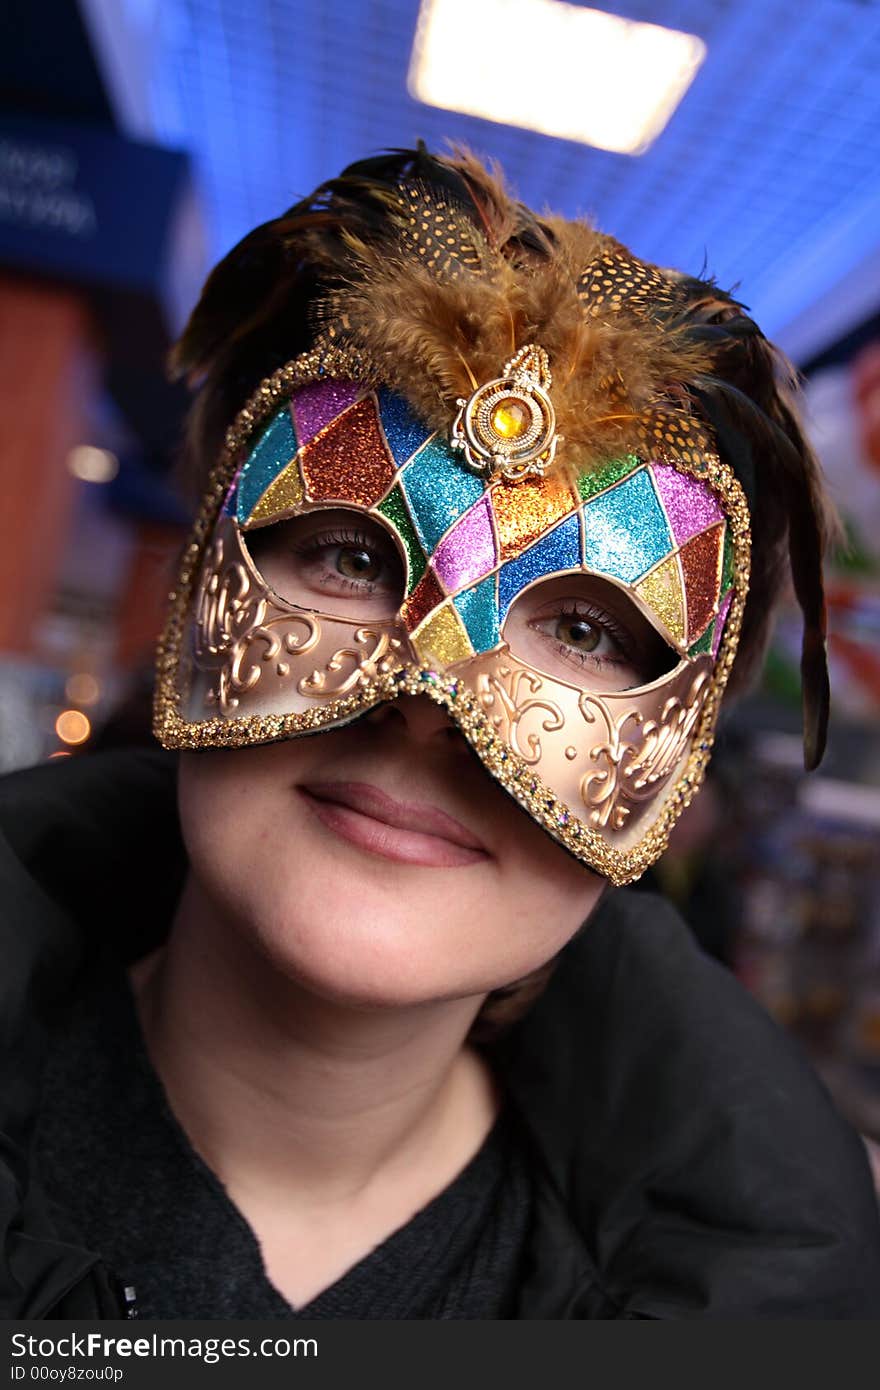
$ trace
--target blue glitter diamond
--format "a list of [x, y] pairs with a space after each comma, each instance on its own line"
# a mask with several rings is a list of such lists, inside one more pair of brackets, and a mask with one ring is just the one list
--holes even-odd
[[647, 469], [642, 469], [608, 491], [585, 504], [582, 509], [585, 543], [586, 568], [631, 584], [675, 548], [667, 523]]
[[263, 432], [241, 469], [238, 481], [237, 517], [240, 523], [246, 522], [260, 498], [268, 487], [296, 455], [298, 447], [289, 410], [286, 406], [274, 418]]
[[429, 427], [416, 417], [404, 399], [382, 387], [377, 392], [380, 420], [396, 467], [402, 467], [426, 441], [432, 432]]
[[580, 568], [580, 541], [578, 516], [576, 512], [535, 543], [521, 555], [505, 564], [499, 571], [499, 622], [503, 624], [511, 603], [518, 593], [533, 581], [556, 572]]
[[491, 650], [499, 643], [500, 637], [494, 575], [457, 595], [453, 602], [463, 622], [475, 652], [479, 653]]
[[415, 456], [401, 476], [416, 529], [423, 546], [430, 555], [445, 532], [466, 510], [482, 496], [485, 487], [480, 479], [463, 468], [446, 441], [434, 436]]

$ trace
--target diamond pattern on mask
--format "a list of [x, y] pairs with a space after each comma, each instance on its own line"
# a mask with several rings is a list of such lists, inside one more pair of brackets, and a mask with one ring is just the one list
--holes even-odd
[[496, 561], [495, 541], [488, 496], [484, 495], [477, 504], [466, 513], [447, 534], [435, 551], [431, 563], [447, 592], [453, 593], [487, 574], [494, 568]]
[[636, 586], [635, 591], [638, 596], [656, 616], [680, 646], [685, 640], [685, 615], [682, 579], [677, 557], [673, 554], [653, 570]]
[[298, 437], [301, 444], [306, 444], [364, 394], [364, 387], [359, 383], [341, 380], [326, 380], [304, 386], [295, 393], [292, 399], [292, 408]]
[[721, 522], [691, 539], [679, 552], [684, 577], [687, 609], [687, 640], [691, 644], [702, 634], [715, 614], [718, 601], [721, 572], [722, 548], [725, 525]]
[[462, 620], [475, 652], [481, 653], [492, 650], [500, 641], [500, 636], [495, 576], [491, 576], [477, 585], [460, 593], [452, 602]]
[[649, 466], [656, 489], [664, 507], [676, 544], [681, 545], [703, 530], [723, 519], [723, 512], [717, 497], [707, 485], [670, 465], [656, 462]]
[[414, 529], [400, 486], [395, 486], [385, 499], [375, 508], [391, 525], [398, 536], [403, 547], [407, 560], [407, 575], [406, 594], [412, 593], [425, 571], [427, 560]]
[[382, 386], [377, 393], [380, 421], [397, 469], [403, 467], [431, 436], [432, 431], [413, 413], [408, 404], [402, 397]]
[[425, 551], [430, 555], [448, 528], [483, 495], [484, 487], [480, 479], [463, 468], [446, 442], [435, 436], [428, 441], [402, 473], [401, 480], [415, 527]]
[[449, 601], [436, 610], [424, 625], [411, 639], [419, 661], [422, 665], [437, 665], [443, 667], [473, 655], [473, 649], [461, 620], [452, 603]]
[[641, 466], [642, 461], [636, 454], [629, 454], [620, 458], [608, 461], [593, 471], [584, 472], [578, 476], [576, 484], [581, 499], [585, 501], [597, 494], [609, 488]]
[[281, 471], [295, 458], [297, 451], [297, 442], [288, 408], [284, 407], [270, 422], [259, 437], [239, 473], [236, 510], [237, 519], [242, 524], [246, 524], [259, 500]]
[[515, 559], [502, 566], [498, 575], [498, 591], [499, 623], [503, 626], [510, 604], [520, 591], [534, 581], [559, 571], [576, 570], [580, 568], [580, 531], [578, 514], [575, 513]]
[[501, 560], [512, 559], [576, 507], [578, 499], [563, 476], [549, 474], [543, 477], [529, 478], [519, 482], [499, 482], [490, 489]]
[[302, 471], [309, 497], [314, 501], [335, 500], [369, 506], [383, 496], [393, 479], [394, 471], [378, 421], [374, 397], [370, 396], [351, 406], [330, 425], [303, 447], [300, 452]]
[[445, 596], [432, 570], [428, 568], [413, 592], [404, 602], [401, 612], [402, 617], [408, 631], [413, 632], [433, 610], [443, 603]]
[[252, 526], [262, 522], [268, 522], [287, 514], [301, 503], [304, 493], [303, 485], [299, 469], [298, 461], [295, 457], [269, 486], [251, 512], [248, 524]]
[[674, 549], [668, 526], [647, 469], [642, 469], [582, 507], [586, 568], [632, 584]]

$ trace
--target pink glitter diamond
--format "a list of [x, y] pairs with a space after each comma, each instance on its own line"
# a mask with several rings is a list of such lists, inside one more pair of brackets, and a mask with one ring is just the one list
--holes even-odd
[[440, 543], [434, 553], [432, 564], [448, 593], [452, 593], [490, 572], [496, 563], [494, 538], [487, 494], [467, 512]]
[[292, 400], [292, 412], [297, 441], [301, 447], [335, 419], [364, 393], [363, 387], [357, 383], [348, 381], [330, 380], [308, 385], [297, 391]]
[[723, 518], [723, 512], [715, 495], [707, 485], [669, 465], [655, 462], [650, 465], [654, 482], [667, 514], [676, 544], [681, 545], [699, 532]]

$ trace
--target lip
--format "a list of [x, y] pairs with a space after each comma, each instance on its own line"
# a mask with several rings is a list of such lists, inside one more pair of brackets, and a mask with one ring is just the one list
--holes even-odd
[[396, 862], [434, 867], [457, 867], [484, 861], [490, 857], [484, 845], [461, 823], [436, 807], [425, 803], [401, 802], [371, 784], [358, 782], [311, 782], [299, 786], [298, 790], [313, 812], [325, 827], [361, 849]]

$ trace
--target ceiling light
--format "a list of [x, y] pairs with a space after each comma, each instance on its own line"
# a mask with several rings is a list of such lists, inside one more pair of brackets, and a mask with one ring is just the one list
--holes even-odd
[[623, 153], [643, 153], [663, 130], [705, 58], [706, 44], [697, 36], [554, 0], [422, 0], [408, 75], [409, 93], [423, 103]]
[[68, 455], [68, 469], [74, 476], [84, 481], [96, 483], [110, 482], [117, 475], [119, 468], [119, 461], [112, 452], [89, 445], [81, 445], [73, 448]]

